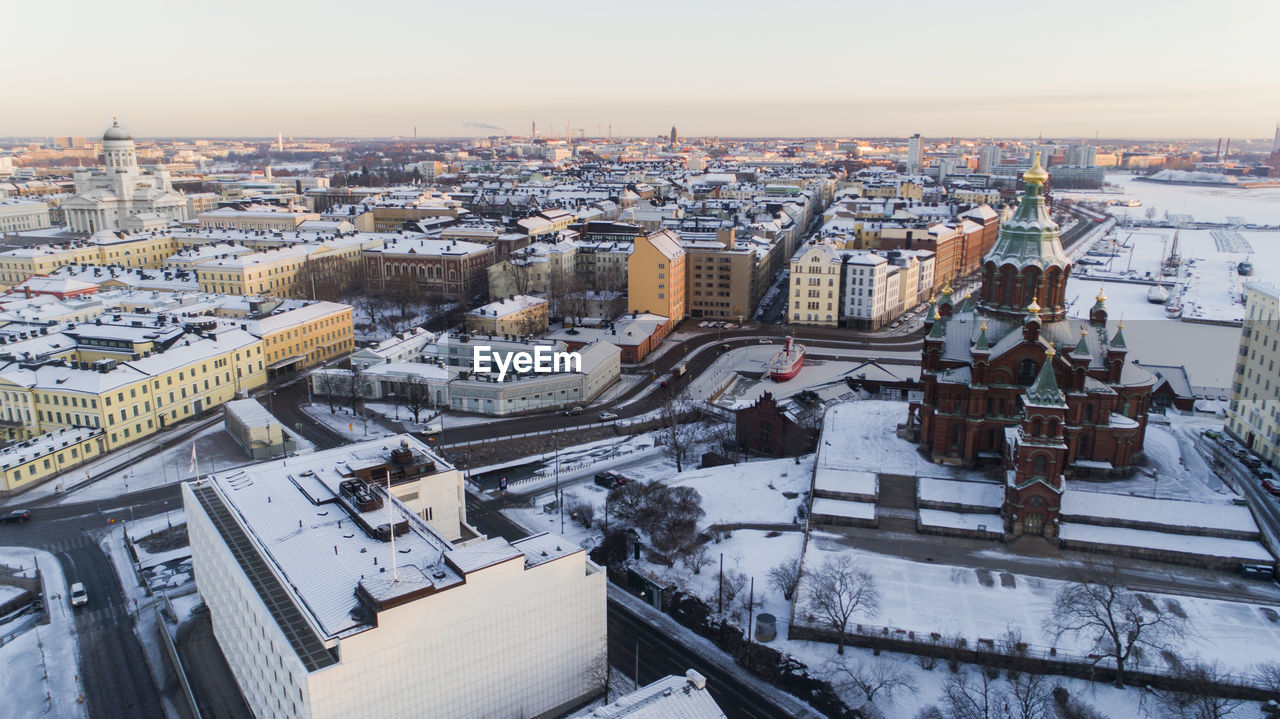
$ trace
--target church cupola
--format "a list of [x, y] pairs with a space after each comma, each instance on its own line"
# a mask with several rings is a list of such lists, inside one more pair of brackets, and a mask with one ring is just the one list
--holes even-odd
[[1040, 335], [1042, 324], [1040, 313], [1042, 309], [1035, 298], [1033, 297], [1030, 304], [1026, 308], [1026, 313], [1024, 318], [1023, 329], [1024, 339], [1030, 342], [1036, 341]]
[[944, 287], [941, 294], [938, 299], [937, 307], [939, 315], [945, 318], [950, 318], [954, 313], [954, 308], [952, 296], [952, 288], [949, 282]]
[[1100, 287], [1095, 303], [1090, 311], [1089, 318], [1090, 323], [1097, 327], [1105, 327], [1107, 321], [1107, 317], [1105, 287]]
[[1123, 321], [1117, 327], [1116, 333], [1108, 343], [1106, 352], [1108, 371], [1108, 382], [1114, 384], [1120, 381], [1127, 352], [1127, 346], [1123, 334]]
[[1049, 176], [1042, 166], [1037, 152], [1033, 167], [1024, 174], [1025, 193], [1015, 215], [1001, 226], [995, 245], [985, 258], [981, 305], [984, 311], [1012, 319], [1020, 318], [1024, 307], [1034, 298], [1045, 299], [1042, 313], [1043, 320], [1051, 322], [1064, 319], [1066, 315], [1065, 291], [1072, 264], [1062, 248], [1057, 224], [1050, 218], [1043, 194], [1044, 184]]
[[129, 132], [123, 128], [119, 126], [118, 120], [113, 114], [113, 124], [103, 135], [102, 140], [105, 169], [108, 174], [134, 172], [138, 169], [135, 144]]

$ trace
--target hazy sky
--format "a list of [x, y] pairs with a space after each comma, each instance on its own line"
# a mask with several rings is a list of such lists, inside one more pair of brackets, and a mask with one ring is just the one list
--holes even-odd
[[661, 0], [637, 3], [591, 1], [493, 2], [223, 0], [216, 3], [122, 0], [28, 2], [3, 6], [6, 92], [0, 107], [0, 135], [97, 135], [116, 111], [135, 136], [409, 135], [416, 125], [421, 136], [493, 134], [478, 123], [525, 135], [534, 117], [541, 131], [613, 126], [614, 134], [658, 134], [676, 123], [682, 135], [948, 135], [1166, 137], [1269, 137], [1280, 117], [1280, 0], [1141, 0], [816, 2]]

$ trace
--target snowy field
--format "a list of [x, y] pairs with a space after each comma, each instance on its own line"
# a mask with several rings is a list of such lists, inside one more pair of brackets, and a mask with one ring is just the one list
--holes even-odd
[[8, 719], [33, 719], [50, 716], [68, 719], [86, 716], [86, 705], [77, 702], [76, 697], [83, 693], [78, 681], [78, 646], [74, 618], [67, 597], [67, 585], [61, 566], [53, 556], [46, 552], [23, 547], [2, 547], [0, 551], [0, 562], [13, 567], [32, 568], [39, 563], [50, 613], [50, 625], [31, 628], [0, 648], [0, 696], [4, 697], [3, 715]]
[[392, 431], [384, 427], [372, 418], [366, 419], [352, 415], [349, 409], [341, 406], [337, 407], [335, 412], [331, 412], [327, 404], [319, 404], [313, 403], [299, 407], [308, 415], [347, 440], [352, 441], [360, 441], [392, 435]]
[[840, 403], [830, 408], [825, 418], [821, 449], [824, 465], [847, 470], [864, 470], [890, 474], [944, 477], [954, 476], [957, 469], [932, 463], [919, 453], [915, 444], [896, 436], [897, 425], [907, 421], [908, 406], [907, 402], [873, 400]]
[[[920, 633], [960, 634], [972, 645], [980, 638], [997, 639], [1011, 628], [1020, 630], [1025, 641], [1041, 650], [1055, 645], [1060, 651], [1084, 655], [1091, 649], [1083, 639], [1066, 637], [1057, 642], [1044, 627], [1051, 614], [1054, 597], [1065, 581], [1005, 573], [983, 577], [977, 569], [917, 562], [852, 548], [838, 535], [813, 531], [805, 555], [806, 573], [841, 555], [852, 556], [860, 566], [872, 574], [883, 597], [877, 617], [855, 617], [855, 622], [903, 629]], [[1182, 607], [1191, 630], [1182, 645], [1182, 655], [1220, 663], [1226, 671], [1248, 672], [1255, 663], [1280, 660], [1280, 624], [1268, 618], [1262, 605], [1147, 593], [1155, 601], [1174, 600]], [[796, 622], [808, 622], [803, 610], [796, 616]], [[1153, 657], [1154, 669], [1164, 666], [1158, 657]], [[948, 597], [946, 602], [936, 601], [939, 596]]]
[[1111, 199], [1138, 199], [1143, 205], [1135, 207], [1112, 207], [1108, 209], [1119, 218], [1144, 222], [1148, 208], [1155, 208], [1157, 218], [1163, 218], [1166, 213], [1192, 216], [1196, 221], [1221, 223], [1232, 222], [1232, 218], [1241, 218], [1246, 223], [1269, 225], [1280, 225], [1280, 188], [1245, 189], [1221, 187], [1202, 187], [1154, 183], [1137, 180], [1136, 176], [1124, 173], [1108, 173], [1105, 181], [1120, 188], [1121, 194], [1106, 194], [1084, 191], [1057, 191], [1056, 195], [1086, 200]]

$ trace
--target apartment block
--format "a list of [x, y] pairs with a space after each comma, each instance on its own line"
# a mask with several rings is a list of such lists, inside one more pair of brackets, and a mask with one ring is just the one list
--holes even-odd
[[1274, 467], [1280, 468], [1280, 371], [1277, 367], [1280, 363], [1280, 288], [1270, 284], [1248, 283], [1245, 288], [1247, 312], [1243, 327], [1238, 359], [1233, 378], [1226, 428], [1234, 436]]

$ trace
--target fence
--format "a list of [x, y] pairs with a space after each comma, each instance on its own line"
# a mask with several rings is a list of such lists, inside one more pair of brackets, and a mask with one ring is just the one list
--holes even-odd
[[[999, 639], [979, 638], [971, 646], [966, 638], [944, 636], [938, 633], [924, 633], [889, 627], [859, 624], [844, 633], [845, 645], [904, 653], [996, 668], [1068, 676], [1094, 681], [1114, 681], [1118, 672], [1111, 660], [1096, 654], [1077, 654], [1025, 643], [1010, 645]], [[1224, 675], [1215, 682], [1199, 682], [1188, 677], [1174, 674], [1168, 662], [1159, 663], [1132, 657], [1125, 664], [1124, 677], [1127, 684], [1151, 686], [1162, 689], [1187, 689], [1189, 684], [1202, 693], [1255, 700], [1267, 700], [1272, 694], [1246, 677]], [[833, 629], [797, 623], [793, 620], [788, 630], [788, 638], [837, 643], [840, 635]]]
[[[201, 719], [201, 715], [184, 667], [171, 637], [166, 623], [159, 608], [154, 612], [155, 628], [161, 638], [161, 643], [164, 648], [164, 652], [180, 682], [183, 694], [195, 719]], [[170, 604], [170, 610], [172, 613], [172, 605]]]

